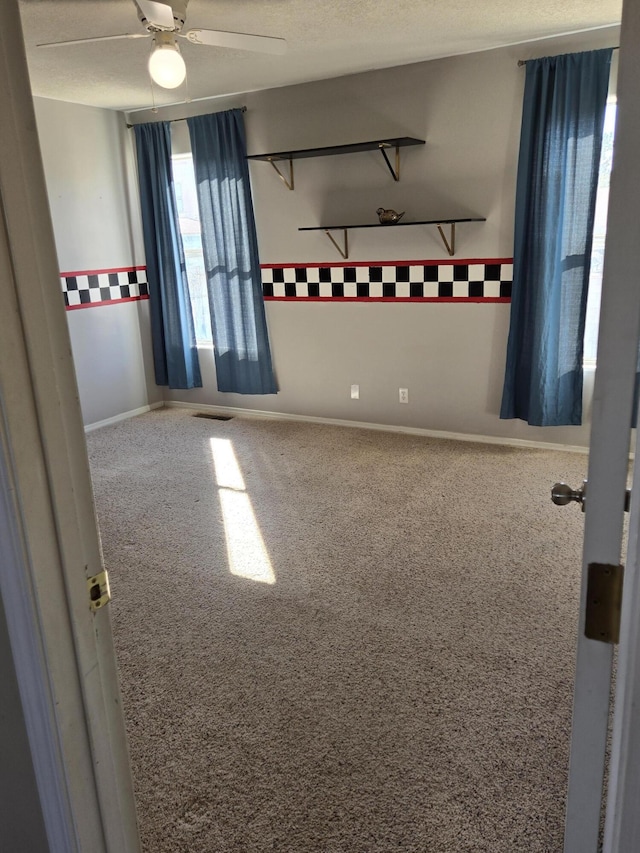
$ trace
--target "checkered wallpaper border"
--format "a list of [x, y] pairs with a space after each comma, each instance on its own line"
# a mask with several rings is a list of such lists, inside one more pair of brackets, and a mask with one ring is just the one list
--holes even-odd
[[146, 271], [146, 266], [76, 272], [61, 272], [60, 277], [65, 306], [69, 310], [128, 301], [147, 299], [149, 294]]
[[[261, 265], [264, 300], [285, 301], [323, 301], [474, 302], [510, 302], [513, 272], [512, 259], [483, 259], [446, 262], [413, 261], [324, 265]], [[150, 298], [145, 266], [76, 272], [62, 272], [60, 276], [65, 306], [69, 310]]]
[[323, 301], [338, 300], [375, 301], [510, 302], [513, 273], [512, 259], [484, 259], [447, 262], [413, 261], [387, 262], [377, 264], [295, 265], [262, 265], [263, 294], [266, 300], [312, 300]]

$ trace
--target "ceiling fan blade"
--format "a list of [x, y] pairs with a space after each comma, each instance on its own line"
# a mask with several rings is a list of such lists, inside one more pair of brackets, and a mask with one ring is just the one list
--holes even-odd
[[150, 33], [137, 33], [131, 34], [122, 34], [106, 36], [77, 39], [38, 44], [37, 47], [54, 47], [111, 40], [127, 39], [150, 38]]
[[142, 13], [149, 23], [161, 29], [174, 30], [175, 26], [173, 11], [171, 6], [163, 2], [157, 2], [157, 0], [135, 0]]
[[205, 29], [191, 29], [186, 32], [176, 34], [195, 44], [205, 45], [276, 54], [284, 54], [287, 49], [287, 44], [285, 39], [273, 37]]

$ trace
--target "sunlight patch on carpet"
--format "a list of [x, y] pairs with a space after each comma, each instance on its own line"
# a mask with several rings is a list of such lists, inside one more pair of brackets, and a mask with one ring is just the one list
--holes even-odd
[[249, 496], [246, 491], [245, 483], [230, 440], [213, 438], [210, 441], [226, 538], [229, 566], [232, 574], [258, 582], [269, 584], [274, 584], [276, 580], [275, 575]]

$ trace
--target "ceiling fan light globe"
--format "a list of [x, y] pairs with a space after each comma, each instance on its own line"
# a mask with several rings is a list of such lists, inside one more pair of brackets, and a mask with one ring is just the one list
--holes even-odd
[[183, 58], [175, 45], [160, 45], [155, 48], [149, 57], [148, 68], [151, 77], [159, 86], [169, 89], [177, 88], [184, 82], [186, 75], [186, 66]]

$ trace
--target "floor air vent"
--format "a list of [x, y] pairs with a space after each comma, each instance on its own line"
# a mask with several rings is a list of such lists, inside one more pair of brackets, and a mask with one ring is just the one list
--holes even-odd
[[221, 421], [227, 421], [231, 420], [234, 416], [228, 416], [218, 415], [206, 413], [196, 413], [192, 416], [199, 418], [211, 419]]

